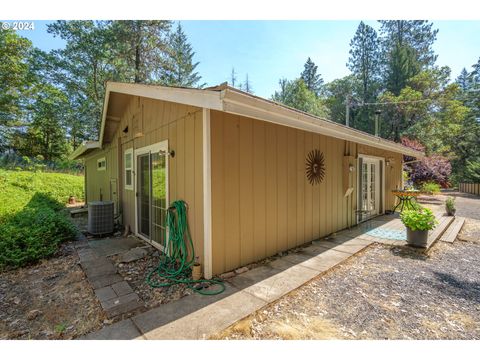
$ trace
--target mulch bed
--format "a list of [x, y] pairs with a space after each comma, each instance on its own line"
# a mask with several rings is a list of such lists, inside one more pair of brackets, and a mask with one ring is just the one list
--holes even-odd
[[[141, 259], [126, 263], [120, 263], [119, 260], [120, 256], [114, 256], [110, 257], [116, 266], [119, 274], [127, 281], [132, 288], [144, 302], [147, 310], [179, 299], [194, 292], [184, 284], [180, 284], [162, 288], [152, 288], [146, 281], [147, 274], [158, 266], [160, 259], [159, 251], [155, 250], [148, 255]], [[165, 279], [160, 279], [157, 275], [152, 278], [155, 280], [163, 281]]]
[[55, 257], [41, 261], [39, 264], [6, 272], [0, 273], [0, 339], [71, 339], [101, 328], [106, 319], [90, 285], [78, 263], [79, 259], [71, 242], [62, 245]]
[[458, 241], [453, 244], [437, 242], [427, 256], [405, 249], [374, 245], [362, 253], [351, 258], [339, 266], [226, 330], [214, 338], [233, 339], [309, 339], [332, 338], [361, 339], [480, 339], [480, 244]]

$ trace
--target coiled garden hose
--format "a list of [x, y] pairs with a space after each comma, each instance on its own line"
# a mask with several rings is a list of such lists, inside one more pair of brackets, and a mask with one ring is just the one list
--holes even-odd
[[[166, 242], [164, 250], [166, 254], [157, 267], [148, 273], [146, 280], [147, 284], [154, 288], [160, 288], [167, 287], [178, 284], [186, 284], [189, 288], [198, 293], [204, 295], [214, 295], [222, 293], [225, 289], [223, 281], [215, 279], [207, 280], [204, 279], [196, 280], [191, 279], [192, 267], [194, 263], [195, 256], [193, 244], [188, 225], [187, 216], [187, 204], [182, 200], [178, 200], [173, 202], [167, 211], [167, 224], [169, 231], [169, 235]], [[216, 285], [221, 288], [210, 291], [201, 289], [207, 288], [212, 285]], [[155, 274], [166, 281], [159, 281], [152, 279]]]

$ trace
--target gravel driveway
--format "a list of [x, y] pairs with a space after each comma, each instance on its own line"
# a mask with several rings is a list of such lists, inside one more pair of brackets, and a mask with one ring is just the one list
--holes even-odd
[[427, 256], [404, 249], [375, 244], [337, 267], [247, 318], [231, 326], [214, 338], [233, 339], [322, 339], [335, 338], [358, 339], [480, 339], [480, 228], [475, 217], [480, 206], [480, 198], [458, 198], [457, 203], [459, 215], [468, 217], [465, 227], [468, 231], [459, 237], [468, 241], [457, 240], [454, 244], [437, 242]]

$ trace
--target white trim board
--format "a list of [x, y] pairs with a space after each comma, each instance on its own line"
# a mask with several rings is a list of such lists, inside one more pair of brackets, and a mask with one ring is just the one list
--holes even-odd
[[203, 127], [202, 131], [203, 135], [203, 200], [204, 234], [204, 275], [205, 279], [211, 279], [212, 275], [212, 220], [211, 197], [211, 142], [210, 109], [203, 108]]

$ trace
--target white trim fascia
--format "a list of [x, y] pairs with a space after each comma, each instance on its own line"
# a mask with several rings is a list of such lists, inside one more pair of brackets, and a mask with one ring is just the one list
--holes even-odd
[[223, 105], [221, 100], [219, 91], [197, 89], [179, 88], [139, 84], [112, 82], [107, 82], [105, 93], [105, 98], [103, 107], [99, 141], [101, 147], [103, 144], [103, 140], [105, 124], [107, 116], [110, 93], [113, 92], [129, 95], [149, 98], [159, 100], [168, 101], [193, 106], [218, 110], [223, 110]]
[[212, 279], [212, 217], [211, 198], [212, 194], [211, 183], [211, 134], [210, 113], [210, 109], [206, 108], [203, 108], [203, 126], [202, 130], [203, 138], [203, 196], [204, 246], [204, 275], [205, 279]]
[[402, 145], [349, 128], [331, 121], [324, 120], [314, 116], [273, 103], [269, 101], [227, 89], [221, 93], [224, 104], [224, 111], [235, 114], [254, 118], [299, 129], [345, 140], [378, 148], [419, 158], [424, 157], [423, 153], [406, 147]]
[[88, 150], [101, 148], [98, 141], [90, 141], [82, 143], [72, 154], [70, 154], [68, 158], [71, 160], [74, 160], [80, 157], [85, 152]]
[[107, 86], [106, 88], [104, 102], [102, 110], [102, 119], [101, 123], [99, 141], [99, 146], [102, 147], [103, 145], [104, 128], [105, 128], [106, 117], [108, 110], [108, 105], [110, 93], [109, 89], [109, 85], [107, 82]]

